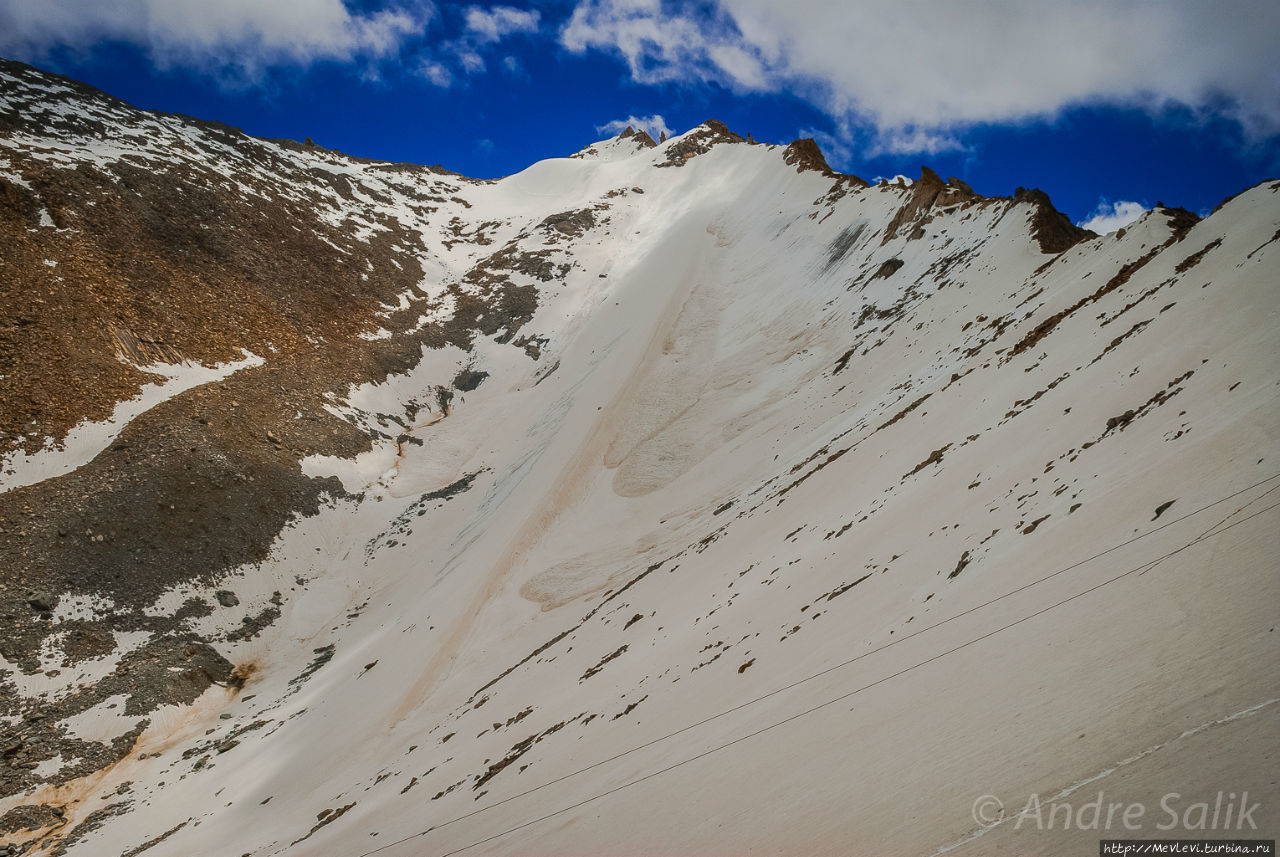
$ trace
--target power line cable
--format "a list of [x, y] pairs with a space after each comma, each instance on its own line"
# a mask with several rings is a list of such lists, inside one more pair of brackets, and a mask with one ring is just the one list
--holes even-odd
[[1216, 536], [1255, 517], [1280, 506], [1278, 502], [1211, 534], [1199, 537], [1171, 552], [1127, 571], [1065, 599], [920, 662], [779, 721], [767, 725], [755, 731], [603, 792], [592, 795], [571, 805], [447, 852], [440, 857], [451, 857], [468, 850], [634, 786], [792, 722], [931, 663], [1039, 616], [1140, 571], [1155, 563], [1168, 559], [1200, 542]]
[[[935, 623], [732, 707], [554, 779], [403, 838], [363, 853], [359, 857], [367, 857], [519, 799], [670, 739], [792, 689], [950, 623], [1116, 551], [1250, 491], [1280, 477], [1278, 473], [1072, 564]], [[1177, 549], [1057, 603], [916, 665], [922, 666], [1083, 596], [1104, 586], [1147, 568], [1280, 505], [1278, 503], [1226, 526], [1213, 528]], [[713, 753], [884, 682], [916, 667], [910, 667], [768, 727], [606, 792], [591, 797], [582, 802], [594, 800]], [[464, 850], [575, 808], [579, 803], [460, 849]], [[1259, 496], [1231, 514], [1237, 513], [1260, 498]], [[1260, 496], [1266, 496], [1280, 486], [1276, 486]]]

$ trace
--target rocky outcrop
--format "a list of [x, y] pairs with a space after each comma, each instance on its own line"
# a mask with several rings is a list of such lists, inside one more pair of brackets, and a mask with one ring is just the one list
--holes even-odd
[[1180, 241], [1201, 219], [1198, 215], [1182, 207], [1168, 207], [1157, 201], [1157, 210], [1167, 217], [1168, 223], [1173, 234], [1172, 240]]
[[657, 144], [648, 133], [643, 130], [636, 130], [632, 126], [628, 126], [618, 135], [618, 139], [633, 139], [640, 147], [647, 148], [654, 148]]
[[795, 167], [800, 172], [808, 170], [816, 171], [836, 181], [847, 188], [869, 187], [868, 183], [856, 175], [839, 173], [831, 168], [816, 141], [812, 138], [802, 138], [792, 142], [784, 149], [783, 158], [785, 163]]
[[[263, 363], [163, 400], [122, 427], [95, 456], [63, 476], [16, 488], [1, 474], [0, 541], [0, 655], [31, 671], [55, 627], [52, 611], [57, 594], [91, 594], [112, 604], [112, 614], [82, 629], [111, 653], [114, 633], [147, 629], [206, 651], [209, 641], [190, 624], [224, 601], [210, 598], [202, 609], [176, 608], [160, 620], [145, 613], [161, 594], [183, 583], [213, 588], [227, 571], [264, 559], [285, 524], [345, 495], [337, 478], [312, 479], [300, 467], [306, 455], [352, 456], [403, 430], [398, 424], [364, 429], [324, 407], [355, 384], [406, 372], [421, 360], [424, 348], [469, 347], [477, 335], [513, 340], [538, 304], [531, 282], [551, 278], [562, 269], [514, 244], [480, 261], [449, 285], [452, 314], [430, 316], [422, 259], [430, 259], [452, 224], [437, 212], [466, 209], [459, 192], [472, 181], [435, 169], [354, 159], [310, 143], [259, 140], [221, 123], [143, 112], [93, 89], [16, 63], [1, 62], [0, 72], [0, 412], [0, 459], [57, 450], [73, 427], [102, 422], [165, 372], [261, 356]], [[32, 767], [15, 768], [9, 792], [39, 783]], [[91, 756], [104, 764], [128, 751], [128, 742]], [[122, 688], [132, 699], [147, 691], [137, 678]], [[17, 701], [0, 699], [0, 713], [21, 714]], [[222, 663], [212, 679], [222, 682], [233, 665]], [[57, 755], [56, 734], [51, 733], [48, 758]], [[474, 390], [477, 375], [457, 379]]]
[[732, 131], [722, 122], [711, 119], [683, 135], [678, 141], [667, 146], [667, 160], [658, 166], [681, 166], [692, 158], [705, 153], [719, 143], [745, 143], [745, 139]]
[[1068, 217], [1053, 206], [1048, 195], [1044, 191], [1019, 187], [1015, 191], [1013, 201], [1032, 205], [1034, 209], [1031, 221], [1031, 233], [1044, 253], [1057, 254], [1069, 249], [1082, 241], [1097, 237], [1096, 233], [1079, 227], [1072, 223]]
[[798, 171], [811, 170], [817, 171], [825, 175], [834, 174], [819, 146], [813, 138], [802, 138], [791, 142], [784, 151], [783, 158], [785, 163], [796, 167]]
[[967, 185], [944, 182], [934, 170], [922, 165], [920, 178], [912, 184], [908, 196], [885, 230], [882, 243], [887, 243], [905, 233], [910, 241], [924, 236], [923, 226], [931, 217], [932, 209], [981, 200]]
[[935, 171], [922, 165], [920, 178], [913, 183], [903, 204], [894, 215], [882, 238], [884, 244], [905, 234], [909, 241], [924, 237], [926, 226], [936, 211], [957, 205], [988, 204], [1004, 201], [1016, 205], [1025, 203], [1033, 207], [1030, 223], [1032, 237], [1044, 253], [1058, 254], [1081, 242], [1097, 235], [1074, 225], [1066, 215], [1054, 208], [1047, 194], [1037, 189], [1017, 188], [1012, 198], [984, 197], [974, 192], [968, 184], [956, 177], [943, 181]]

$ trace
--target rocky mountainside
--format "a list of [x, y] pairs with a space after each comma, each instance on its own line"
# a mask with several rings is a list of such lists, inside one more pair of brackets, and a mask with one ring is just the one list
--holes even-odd
[[[1226, 201], [1207, 218], [1166, 207], [1107, 237], [1079, 230], [1037, 190], [990, 198], [932, 172], [875, 184], [833, 171], [811, 139], [784, 146], [748, 142], [715, 120], [661, 143], [632, 131], [493, 182], [430, 167], [375, 162], [295, 141], [255, 139], [219, 123], [141, 111], [89, 87], [9, 61], [0, 64], [0, 854], [213, 855], [828, 853], [1056, 853], [1096, 847], [1097, 829], [1031, 833], [1010, 823], [1031, 794], [1067, 803], [1102, 787], [1126, 803], [1273, 792], [1280, 712], [1274, 684], [1280, 451], [1280, 182], [1265, 182]], [[1276, 836], [1280, 805], [1271, 800], [1252, 819]], [[1006, 815], [975, 816], [978, 796], [1000, 796]]]

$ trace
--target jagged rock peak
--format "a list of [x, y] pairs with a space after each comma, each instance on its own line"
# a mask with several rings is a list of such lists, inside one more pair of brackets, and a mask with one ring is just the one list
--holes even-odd
[[745, 138], [731, 131], [724, 122], [714, 119], [708, 119], [701, 124], [697, 130], [704, 128], [712, 132], [719, 137], [727, 138], [721, 141], [728, 142], [745, 142]]
[[833, 172], [819, 146], [813, 138], [801, 138], [791, 142], [784, 151], [784, 162], [797, 167], [798, 171], [813, 170], [826, 174]]
[[1198, 215], [1182, 207], [1168, 207], [1157, 201], [1156, 209], [1167, 216], [1169, 225], [1172, 230], [1176, 240], [1181, 240], [1191, 228], [1197, 224], [1201, 219]]
[[746, 143], [745, 138], [731, 131], [722, 121], [709, 119], [680, 137], [667, 147], [668, 159], [661, 166], [680, 166], [690, 159], [709, 150], [715, 145], [721, 143]]
[[945, 188], [946, 184], [935, 171], [922, 164], [920, 177], [916, 182], [914, 186], [917, 190], [924, 188], [935, 188], [940, 190]]
[[855, 187], [869, 187], [868, 183], [857, 175], [840, 173], [831, 168], [819, 146], [813, 138], [801, 138], [789, 143], [783, 153], [784, 163], [796, 167], [798, 172], [812, 170]]
[[965, 184], [954, 182], [944, 182], [936, 172], [927, 166], [921, 166], [921, 176], [910, 187], [908, 197], [896, 214], [886, 230], [882, 243], [886, 243], [896, 237], [909, 226], [913, 227], [908, 235], [909, 241], [923, 237], [925, 224], [932, 219], [934, 208], [979, 201], [983, 199]]
[[632, 139], [639, 145], [645, 148], [654, 148], [657, 144], [647, 132], [643, 130], [638, 130], [629, 125], [617, 137], [618, 140]]
[[628, 125], [624, 130], [614, 137], [594, 143], [568, 157], [579, 159], [597, 157], [610, 153], [609, 157], [618, 156], [628, 156], [649, 148], [653, 148], [657, 145], [650, 135], [642, 130], [637, 131], [633, 126]]
[[1039, 189], [1028, 189], [1019, 186], [1014, 192], [1014, 202], [1027, 202], [1036, 208], [1031, 223], [1031, 235], [1040, 245], [1042, 252], [1056, 254], [1063, 252], [1081, 242], [1098, 236], [1094, 232], [1077, 226], [1064, 214], [1054, 207], [1047, 193]]

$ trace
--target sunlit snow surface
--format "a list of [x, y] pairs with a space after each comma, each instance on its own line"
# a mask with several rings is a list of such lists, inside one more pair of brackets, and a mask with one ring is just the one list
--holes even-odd
[[[456, 183], [459, 199], [415, 227], [437, 231], [453, 216], [541, 247], [543, 218], [604, 203], [593, 229], [565, 244], [572, 268], [541, 288], [538, 312], [525, 329], [549, 340], [536, 362], [519, 349], [478, 337], [474, 353], [430, 351], [410, 374], [351, 389], [328, 406], [354, 423], [432, 397], [467, 360], [490, 377], [444, 411], [424, 406], [407, 432], [422, 444], [384, 442], [354, 461], [315, 457], [302, 462], [308, 475], [337, 475], [353, 495], [282, 533], [271, 558], [228, 584], [245, 600], [287, 590], [282, 617], [259, 637], [220, 648], [231, 661], [255, 667], [243, 692], [214, 687], [193, 707], [157, 715], [133, 754], [98, 778], [69, 788], [77, 821], [105, 804], [128, 781], [133, 807], [77, 841], [71, 854], [122, 854], [170, 831], [151, 855], [344, 855], [480, 854], [899, 854], [1086, 853], [1098, 831], [1038, 833], [974, 821], [974, 799], [996, 794], [1013, 811], [1087, 781], [1128, 804], [1201, 789], [1267, 792], [1280, 725], [1275, 697], [1277, 418], [1280, 196], [1274, 183], [1244, 193], [1018, 355], [1013, 346], [1171, 236], [1166, 216], [1152, 211], [1119, 236], [1091, 239], [1051, 261], [1027, 235], [1031, 206], [1002, 202], [934, 211], [920, 238], [882, 236], [913, 189], [905, 182], [827, 197], [832, 180], [785, 165], [779, 147], [722, 144], [678, 167], [662, 167], [664, 147], [545, 161], [497, 183]], [[460, 244], [423, 264], [446, 279], [475, 252]], [[863, 658], [677, 735], [667, 735], [859, 656]], [[117, 710], [76, 721], [84, 734], [113, 735]], [[22, 484], [64, 472], [24, 464]], [[774, 724], [783, 724], [701, 759], [698, 754]], [[71, 464], [93, 451], [70, 444], [59, 454]], [[316, 169], [363, 170], [314, 156]], [[173, 135], [200, 132], [157, 119]]]

